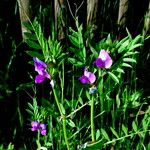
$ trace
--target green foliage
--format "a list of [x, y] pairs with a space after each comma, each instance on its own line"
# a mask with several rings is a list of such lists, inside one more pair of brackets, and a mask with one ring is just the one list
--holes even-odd
[[0, 150], [4, 150], [5, 149], [9, 150], [14, 150], [14, 146], [11, 142], [7, 147], [6, 149], [6, 147], [4, 148], [4, 146], [2, 145], [0, 145]]
[[71, 28], [69, 28], [69, 33], [70, 33], [68, 37], [72, 45], [72, 46], [69, 47], [69, 51], [71, 51], [75, 57], [73, 58], [68, 58], [68, 61], [74, 65], [78, 67], [80, 67], [86, 64], [86, 57], [87, 53], [86, 55], [85, 43], [85, 39], [83, 37], [83, 26], [81, 25], [79, 25], [78, 21], [76, 21], [76, 25], [77, 31], [76, 31]]
[[[54, 88], [48, 87], [49, 98], [45, 100], [44, 95], [41, 99], [40, 106], [35, 94], [33, 99], [33, 103], [28, 103], [27, 111], [30, 115], [30, 120], [34, 120], [43, 121], [47, 123], [48, 134], [44, 137], [36, 140], [41, 144], [37, 144], [38, 147], [43, 146], [54, 150], [65, 149], [91, 150], [109, 149], [112, 147], [115, 149], [128, 149], [130, 146], [137, 150], [141, 145], [135, 145], [134, 142], [141, 143], [142, 147], [147, 148], [146, 141], [148, 131], [149, 121], [147, 112], [145, 112], [141, 124], [138, 118], [138, 112], [140, 112], [141, 106], [147, 99], [143, 99], [143, 91], [136, 87], [137, 82], [135, 69], [138, 62], [140, 49], [143, 44], [143, 38], [140, 34], [133, 39], [127, 30], [128, 36], [120, 40], [113, 40], [110, 34], [104, 39], [97, 42], [91, 37], [86, 37], [82, 25], [79, 25], [78, 20], [76, 20], [76, 29], [69, 28], [68, 45], [62, 45], [54, 36], [50, 36], [46, 39], [43, 34], [40, 24], [36, 20], [29, 27], [32, 34], [28, 33], [26, 34], [27, 38], [27, 44], [33, 49], [26, 52], [32, 57], [37, 57], [48, 64], [48, 71], [55, 82]], [[100, 69], [93, 65], [94, 60], [97, 58], [101, 49], [105, 49], [110, 55], [113, 61], [112, 66], [108, 69]], [[78, 78], [84, 73], [80, 71], [82, 67], [87, 67], [90, 71], [95, 73], [97, 79], [94, 85], [83, 85], [79, 83]], [[90, 94], [88, 89], [95, 85], [98, 89], [94, 94]], [[17, 90], [23, 89], [32, 85], [28, 84], [18, 86]], [[133, 111], [136, 117], [132, 119], [131, 111]]]

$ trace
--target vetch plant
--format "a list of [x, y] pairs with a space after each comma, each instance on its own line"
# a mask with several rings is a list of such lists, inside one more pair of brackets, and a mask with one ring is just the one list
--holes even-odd
[[[36, 53], [29, 53], [33, 58], [35, 70], [38, 74], [35, 78], [35, 83], [43, 83], [45, 79], [49, 79], [50, 83], [53, 88], [46, 87], [46, 91], [44, 87], [42, 92], [48, 92], [46, 96], [43, 94], [41, 99], [39, 99], [34, 102], [34, 106], [30, 105], [29, 106], [32, 112], [28, 110], [32, 115], [31, 120], [36, 120], [31, 123], [32, 129], [30, 130], [38, 132], [37, 143], [39, 149], [42, 145], [48, 148], [48, 143], [50, 143], [50, 148], [53, 150], [68, 149], [66, 150], [82, 149], [89, 150], [110, 148], [114, 145], [114, 149], [119, 149], [122, 144], [127, 141], [129, 146], [133, 146], [134, 139], [139, 130], [145, 137], [147, 130], [144, 132], [142, 126], [138, 131], [137, 122], [128, 127], [129, 120], [130, 118], [128, 114], [129, 109], [135, 110], [136, 109], [140, 109], [139, 105], [130, 107], [131, 103], [133, 106], [137, 101], [140, 105], [141, 95], [143, 94], [136, 94], [136, 88], [131, 89], [131, 84], [130, 80], [126, 79], [124, 75], [127, 72], [131, 72], [133, 78], [135, 75], [135, 70], [133, 69], [137, 61], [137, 53], [134, 49], [141, 45], [140, 42], [140, 36], [133, 39], [129, 35], [124, 39], [120, 41], [113, 41], [109, 35], [107, 39], [103, 39], [97, 43], [92, 39], [90, 39], [88, 45], [85, 46], [87, 39], [84, 35], [83, 27], [76, 22], [77, 31], [70, 28], [69, 29], [68, 39], [70, 43], [67, 45], [61, 45], [62, 43], [58, 42], [55, 37], [50, 37], [45, 39], [41, 31], [40, 25], [36, 25], [34, 29], [36, 33], [37, 39], [36, 44], [38, 43], [41, 53], [35, 49]], [[124, 138], [131, 137], [132, 142]], [[84, 67], [83, 74], [80, 70]], [[145, 140], [141, 140], [142, 145]], [[45, 121], [46, 125], [42, 123], [40, 123]], [[40, 134], [44, 135], [39, 138]], [[135, 80], [131, 82], [137, 83]], [[33, 49], [35, 46], [31, 45]], [[130, 97], [134, 97], [133, 98], [129, 100]], [[126, 70], [130, 68], [132, 70]], [[34, 96], [36, 97], [36, 91]]]

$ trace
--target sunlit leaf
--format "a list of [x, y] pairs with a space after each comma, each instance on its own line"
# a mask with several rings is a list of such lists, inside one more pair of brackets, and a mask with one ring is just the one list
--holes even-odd
[[26, 53], [32, 57], [36, 57], [40, 59], [41, 60], [43, 60], [43, 55], [41, 53], [34, 51], [27, 51]]
[[75, 127], [75, 123], [71, 120], [69, 120], [71, 119], [67, 120], [68, 125], [72, 127]]
[[113, 80], [117, 83], [119, 83], [119, 80], [116, 75], [111, 72], [108, 72], [108, 73]]
[[132, 127], [135, 132], [139, 131], [138, 130], [137, 126], [134, 120], [132, 123]]
[[127, 63], [122, 63], [122, 66], [125, 67], [132, 68], [132, 66]]
[[123, 61], [126, 62], [136, 63], [136, 60], [132, 58], [123, 58]]
[[37, 43], [33, 41], [27, 39], [26, 42], [31, 48], [37, 49], [41, 49], [41, 46]]
[[119, 137], [116, 131], [111, 127], [110, 128], [111, 130], [114, 135], [118, 138], [119, 138]]
[[68, 58], [68, 61], [74, 65], [75, 66], [79, 66], [77, 67], [82, 66], [85, 65], [81, 62], [73, 58]]
[[104, 137], [106, 139], [109, 141], [110, 141], [110, 139], [108, 135], [105, 130], [101, 128], [101, 133]]

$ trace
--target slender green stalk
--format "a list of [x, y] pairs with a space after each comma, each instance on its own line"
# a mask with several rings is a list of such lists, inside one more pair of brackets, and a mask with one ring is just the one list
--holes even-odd
[[115, 139], [112, 140], [105, 143], [104, 146], [108, 145], [112, 143], [115, 143], [117, 141], [122, 140], [129, 137], [134, 136], [134, 135], [143, 133], [150, 132], [150, 130], [145, 130], [147, 131], [140, 131], [133, 133], [132, 133], [128, 135], [126, 135], [122, 137]]
[[37, 148], [38, 146], [37, 150], [40, 150], [41, 149], [40, 138], [40, 131], [38, 131], [36, 143], [37, 143]]
[[63, 113], [62, 108], [61, 110], [60, 104], [58, 100], [58, 99], [55, 89], [53, 89], [53, 91], [56, 103], [60, 113], [62, 121], [63, 121], [63, 130], [65, 141], [67, 148], [67, 150], [70, 150], [69, 144], [67, 136], [66, 127], [66, 118]]
[[65, 117], [67, 118], [71, 117], [73, 115], [77, 112], [81, 110], [81, 109], [89, 104], [90, 103], [86, 103], [80, 107], [72, 112], [67, 116]]
[[91, 132], [92, 142], [96, 141], [95, 140], [95, 132], [94, 119], [94, 96], [92, 96], [91, 103]]
[[[74, 76], [72, 76], [72, 109], [73, 111], [73, 107], [74, 97], [74, 86], [75, 88]], [[73, 72], [74, 70], [74, 65], [73, 67]]]
[[[100, 84], [98, 85], [100, 85], [99, 89], [100, 93], [100, 113], [104, 111], [103, 104], [103, 81], [102, 70], [99, 70], [99, 76], [101, 77]], [[101, 128], [103, 125], [103, 116], [101, 116]]]
[[64, 96], [64, 62], [63, 60], [62, 67], [62, 78], [60, 78], [61, 82], [61, 86], [62, 94], [62, 102], [63, 104]]
[[64, 116], [63, 121], [63, 130], [65, 141], [67, 148], [67, 150], [70, 150], [69, 144], [67, 136], [66, 127], [66, 118]]
[[53, 89], [53, 91], [56, 103], [60, 113], [61, 117], [63, 116], [63, 113], [59, 103], [57, 95], [55, 89]]

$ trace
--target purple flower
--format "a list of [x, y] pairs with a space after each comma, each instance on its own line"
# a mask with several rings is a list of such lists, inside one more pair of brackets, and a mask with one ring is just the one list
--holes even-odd
[[95, 74], [91, 72], [88, 72], [88, 70], [86, 67], [84, 70], [84, 75], [79, 78], [80, 82], [84, 84], [91, 83], [91, 84], [95, 82], [96, 78]]
[[36, 57], [33, 58], [34, 62], [35, 70], [36, 72], [37, 70], [38, 74], [35, 78], [35, 83], [42, 83], [46, 78], [50, 79], [50, 76], [46, 70], [47, 66], [44, 62], [40, 60]]
[[112, 64], [112, 60], [109, 54], [108, 55], [108, 51], [107, 53], [106, 51], [102, 49], [100, 52], [99, 56], [98, 57], [94, 62], [94, 65], [95, 63], [97, 67], [100, 68], [106, 68], [106, 69], [110, 68]]
[[32, 121], [31, 123], [32, 129], [31, 127], [31, 131], [35, 131], [40, 130], [40, 131], [42, 135], [46, 135], [46, 125], [41, 123], [37, 121]]
[[40, 130], [42, 135], [46, 135], [46, 125], [44, 124], [40, 124]]
[[38, 130], [40, 126], [40, 123], [37, 121], [32, 121], [31, 124], [32, 127], [31, 130], [34, 131]]

